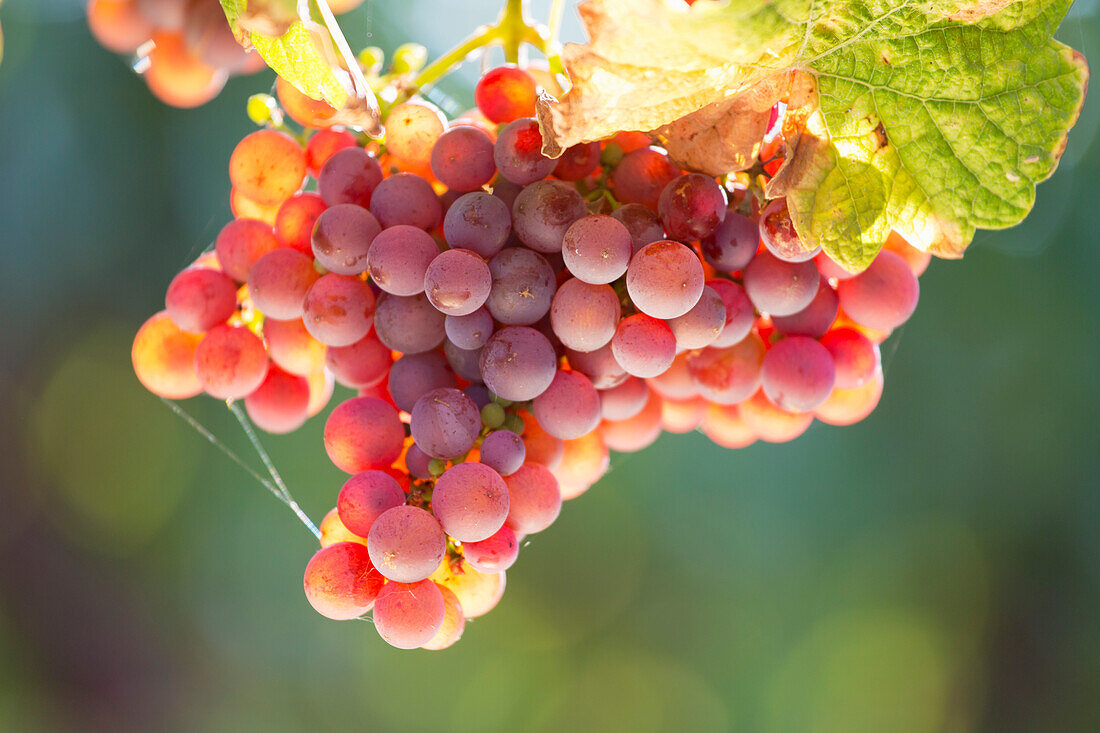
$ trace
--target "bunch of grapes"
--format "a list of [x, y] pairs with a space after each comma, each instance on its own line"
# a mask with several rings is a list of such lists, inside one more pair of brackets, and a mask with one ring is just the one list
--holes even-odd
[[896, 237], [865, 272], [853, 275], [800, 243], [782, 199], [760, 207], [737, 178], [724, 181], [681, 170], [640, 132], [570, 148], [558, 161], [545, 157], [534, 112], [537, 84], [525, 70], [503, 66], [486, 73], [476, 88], [477, 109], [450, 123], [430, 104], [414, 99], [389, 109], [384, 143], [365, 143], [340, 128], [306, 129], [300, 139], [277, 129], [261, 129], [240, 140], [229, 162], [235, 218], [218, 235], [214, 249], [174, 278], [164, 308], [141, 328], [133, 347], [134, 370], [152, 393], [177, 400], [204, 392], [219, 399], [242, 400], [254, 424], [269, 432], [292, 432], [328, 403], [336, 382], [358, 392], [335, 407], [324, 426], [324, 445], [331, 462], [350, 475], [320, 527], [322, 546], [305, 567], [304, 588], [310, 604], [328, 619], [354, 619], [371, 612], [378, 633], [394, 647], [442, 649], [458, 640], [466, 620], [487, 613], [500, 599], [523, 540], [554, 523], [564, 501], [581, 495], [608, 470], [610, 451], [640, 451], [665, 431], [700, 430], [723, 447], [792, 440], [816, 419], [841, 426], [869, 415], [883, 388], [878, 344], [913, 313], [927, 257]]
[[[184, 108], [200, 106], [217, 96], [231, 75], [255, 73], [267, 67], [257, 52], [245, 50], [234, 38], [219, 0], [88, 0], [86, 10], [89, 27], [100, 44], [116, 53], [138, 55], [134, 68], [140, 71], [151, 92], [166, 104]], [[355, 9], [363, 0], [328, 0], [333, 13], [341, 13]]]

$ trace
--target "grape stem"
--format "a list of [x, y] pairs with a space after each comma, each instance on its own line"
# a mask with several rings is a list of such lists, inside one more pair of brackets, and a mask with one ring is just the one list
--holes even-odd
[[[546, 27], [529, 21], [524, 17], [524, 0], [508, 0], [505, 9], [495, 24], [481, 27], [471, 36], [424, 68], [413, 80], [413, 87], [420, 88], [433, 84], [460, 64], [473, 52], [484, 47], [499, 45], [503, 47], [506, 61], [518, 64], [520, 47], [527, 43], [551, 59], [552, 69], [556, 56], [550, 30]], [[562, 2], [555, 0], [556, 14], [560, 19]], [[552, 13], [551, 22], [556, 17]]]

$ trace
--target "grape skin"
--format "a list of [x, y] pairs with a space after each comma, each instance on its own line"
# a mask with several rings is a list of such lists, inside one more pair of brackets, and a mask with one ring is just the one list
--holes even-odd
[[368, 253], [374, 241], [381, 231], [381, 227], [373, 215], [362, 207], [352, 204], [336, 204], [319, 215], [311, 236], [311, 251], [321, 265], [331, 272], [344, 275], [357, 275], [366, 270]]
[[713, 178], [697, 173], [688, 173], [680, 176], [668, 183], [662, 191], [658, 203], [658, 210], [665, 229], [672, 238], [687, 241], [699, 240], [713, 233], [725, 218], [727, 201], [725, 193]]
[[273, 363], [288, 372], [296, 375], [305, 376], [322, 369], [325, 365], [327, 347], [312, 337], [306, 329], [301, 319], [282, 321], [268, 318], [264, 320], [263, 331], [268, 353]]
[[183, 399], [199, 395], [203, 389], [195, 369], [195, 352], [202, 338], [199, 334], [187, 333], [178, 327], [167, 312], [163, 311], [150, 317], [140, 328], [134, 339], [131, 356], [135, 373], [142, 385], [151, 392], [166, 399]]
[[428, 578], [443, 560], [446, 550], [446, 536], [437, 519], [428, 512], [418, 507], [402, 505], [388, 509], [375, 519], [367, 536], [367, 547], [371, 560], [379, 571], [389, 580], [399, 583], [414, 583]]
[[533, 117], [535, 112], [536, 84], [530, 74], [522, 69], [509, 66], [502, 66], [490, 70], [479, 80], [475, 89], [475, 99], [478, 109], [493, 123], [509, 123], [524, 117]]
[[532, 407], [535, 418], [548, 433], [563, 440], [576, 439], [596, 428], [601, 417], [600, 395], [587, 377], [580, 372], [558, 370], [549, 386], [533, 400]]
[[388, 388], [395, 404], [401, 410], [410, 413], [418, 399], [426, 393], [438, 389], [456, 387], [455, 377], [448, 365], [446, 357], [434, 350], [415, 354], [404, 354], [389, 367]]
[[496, 430], [485, 437], [480, 448], [480, 461], [494, 470], [503, 477], [515, 472], [526, 461], [526, 448], [521, 438], [513, 432], [508, 430]]
[[340, 347], [329, 347], [326, 351], [325, 363], [336, 379], [342, 385], [356, 389], [375, 385], [384, 380], [391, 367], [391, 352], [373, 333], [369, 334], [352, 345]]
[[375, 397], [356, 397], [343, 402], [334, 409], [325, 424], [324, 439], [326, 451], [337, 468], [351, 474], [370, 469], [381, 469], [389, 467], [399, 457], [403, 447], [405, 432], [395, 407]]
[[247, 219], [238, 219], [228, 223], [220, 232], [215, 241], [215, 250], [219, 265], [224, 273], [238, 282], [247, 282], [251, 267], [262, 256], [279, 248], [279, 244], [270, 225], [262, 221]]
[[494, 319], [504, 325], [529, 325], [535, 323], [549, 311], [554, 296], [556, 283], [553, 269], [543, 256], [529, 249], [521, 247], [513, 247], [501, 251], [488, 262], [492, 282], [490, 292], [485, 304]]
[[864, 273], [838, 283], [840, 306], [853, 321], [869, 328], [889, 331], [905, 323], [915, 310], [919, 297], [919, 282], [907, 263], [900, 255], [888, 250], [882, 250]]
[[442, 343], [445, 335], [444, 326], [444, 316], [432, 306], [424, 294], [405, 297], [389, 294], [383, 295], [379, 300], [374, 317], [375, 331], [381, 341], [392, 350], [404, 353], [419, 353], [434, 349]]
[[328, 207], [317, 193], [305, 192], [294, 195], [281, 204], [277, 211], [274, 224], [276, 238], [281, 246], [292, 248], [309, 256], [313, 256], [312, 235], [317, 220]]
[[705, 276], [698, 258], [691, 249], [677, 242], [664, 240], [644, 246], [631, 260], [626, 275], [627, 290], [632, 301], [639, 310], [654, 318], [669, 319], [684, 315], [697, 303], [702, 294]]
[[712, 344], [722, 333], [726, 325], [727, 311], [725, 302], [715, 289], [705, 285], [700, 299], [693, 308], [683, 315], [669, 320], [667, 322], [676, 340], [677, 348], [682, 350], [703, 348]]
[[705, 260], [715, 268], [722, 271], [731, 272], [744, 269], [756, 254], [759, 242], [759, 229], [755, 222], [740, 213], [731, 210], [726, 212], [725, 218], [715, 230], [700, 241], [700, 249]]
[[428, 266], [424, 278], [424, 289], [429, 300], [436, 309], [449, 316], [462, 316], [470, 314], [479, 309], [489, 297], [492, 285], [492, 276], [488, 265], [478, 254], [466, 249], [450, 249], [437, 255]]
[[837, 295], [826, 278], [821, 276], [817, 293], [807, 307], [790, 316], [776, 316], [772, 320], [777, 331], [790, 336], [798, 335], [819, 338], [825, 335], [837, 317], [839, 301]]
[[710, 401], [719, 404], [734, 404], [750, 397], [760, 385], [762, 367], [766, 349], [758, 334], [752, 333], [733, 347], [707, 349], [687, 356], [686, 365], [693, 382], [701, 395]]
[[592, 431], [579, 438], [565, 441], [561, 463], [552, 471], [558, 480], [563, 501], [575, 498], [584, 492], [607, 472], [610, 464], [610, 455], [606, 444], [598, 431]]
[[443, 219], [442, 205], [428, 182], [414, 173], [396, 173], [380, 182], [371, 195], [369, 210], [385, 229], [401, 224], [411, 225], [424, 230], [431, 230], [440, 224]]
[[550, 526], [560, 514], [562, 500], [557, 480], [548, 468], [540, 464], [528, 461], [519, 470], [504, 478], [508, 489], [510, 505], [506, 523], [515, 531], [527, 535], [539, 532]]
[[572, 277], [562, 284], [554, 296], [550, 311], [550, 321], [554, 333], [566, 348], [584, 352], [593, 351], [609, 343], [614, 335], [622, 310], [618, 297], [610, 285], [592, 285]]
[[632, 238], [632, 254], [635, 254], [645, 246], [654, 242], [666, 239], [664, 228], [659, 216], [651, 209], [641, 204], [633, 203], [627, 203], [617, 209], [612, 213], [612, 217], [624, 224]]
[[841, 389], [852, 389], [862, 386], [872, 377], [880, 365], [880, 359], [878, 346], [856, 329], [844, 327], [830, 331], [821, 338], [821, 344], [828, 350], [834, 361], [835, 367], [835, 387]]
[[432, 457], [447, 460], [458, 458], [470, 450], [478, 436], [481, 428], [480, 412], [472, 400], [456, 388], [439, 388], [420, 395], [412, 409], [410, 425], [412, 437], [421, 450]]
[[436, 178], [451, 189], [457, 191], [474, 191], [491, 181], [496, 171], [493, 153], [493, 143], [484, 132], [474, 127], [460, 126], [447, 131], [436, 141], [431, 154], [431, 169]]
[[647, 147], [635, 150], [625, 155], [611, 176], [611, 184], [618, 200], [623, 203], [636, 203], [641, 204], [652, 210], [657, 210], [659, 198], [666, 185], [680, 175], [680, 170], [662, 153], [652, 148]]
[[260, 387], [267, 375], [269, 363], [266, 351], [261, 340], [246, 327], [219, 325], [208, 331], [199, 343], [194, 356], [195, 371], [205, 392], [218, 399], [241, 399]]
[[256, 389], [245, 397], [245, 409], [252, 422], [261, 429], [269, 433], [278, 434], [290, 433], [302, 426], [308, 417], [310, 390], [309, 384], [306, 378], [288, 373], [272, 365], [268, 371], [263, 383]]
[[633, 240], [630, 233], [622, 223], [610, 216], [590, 215], [577, 220], [566, 230], [563, 240], [562, 253], [565, 265], [574, 276], [585, 283], [598, 284], [611, 283], [625, 273], [633, 253]]
[[310, 560], [305, 569], [303, 583], [307, 600], [318, 613], [333, 620], [350, 620], [358, 617], [369, 611], [383, 587], [384, 579], [371, 562], [367, 548], [357, 542], [339, 542], [321, 548]]
[[303, 306], [303, 324], [310, 335], [327, 346], [348, 346], [360, 340], [369, 332], [374, 318], [376, 304], [373, 292], [366, 283], [351, 277], [330, 273], [320, 277], [307, 292]]
[[463, 543], [481, 541], [489, 538], [503, 526], [509, 512], [509, 495], [507, 485], [499, 473], [483, 463], [458, 463], [446, 470], [436, 482], [432, 495], [432, 510], [448, 535]]
[[483, 346], [492, 334], [494, 327], [493, 319], [488, 310], [483, 306], [470, 313], [463, 315], [446, 315], [445, 320], [445, 330], [447, 338], [459, 348], [470, 350], [477, 349]]
[[519, 542], [513, 529], [505, 524], [493, 535], [481, 541], [463, 543], [463, 554], [466, 561], [473, 568], [483, 573], [498, 573], [506, 570], [513, 565], [519, 554]]
[[446, 605], [439, 587], [428, 579], [409, 584], [397, 582], [387, 583], [378, 595], [373, 611], [374, 626], [383, 640], [398, 649], [412, 649], [430, 643], [443, 625], [446, 613]]
[[770, 348], [764, 358], [761, 374], [764, 393], [776, 406], [791, 412], [805, 412], [813, 410], [825, 400], [833, 389], [835, 378], [835, 369], [832, 358], [827, 349], [815, 340], [804, 336], [789, 336], [779, 341]]
[[634, 377], [630, 377], [620, 385], [599, 392], [601, 403], [601, 418], [609, 420], [624, 420], [636, 415], [644, 408], [649, 396], [649, 388], [645, 380]]
[[465, 618], [460, 602], [455, 594], [450, 589], [437, 585], [444, 601], [444, 618], [439, 629], [431, 639], [420, 647], [427, 650], [442, 650], [450, 647], [461, 638], [465, 625]]
[[441, 253], [433, 238], [421, 229], [408, 225], [397, 225], [386, 229], [375, 237], [366, 256], [366, 266], [374, 283], [382, 290], [393, 295], [404, 296], [413, 296], [423, 292], [425, 275], [433, 259]]
[[335, 152], [322, 167], [318, 179], [318, 191], [326, 204], [332, 206], [339, 204], [354, 204], [364, 208], [369, 208], [373, 193], [383, 179], [383, 173], [378, 161], [363, 149], [357, 146]]
[[564, 451], [564, 441], [546, 432], [536, 420], [529, 414], [521, 415], [524, 426], [522, 437], [525, 448], [525, 461], [542, 464], [553, 471], [560, 464]]
[[375, 521], [389, 509], [403, 505], [407, 497], [395, 479], [387, 473], [377, 470], [367, 470], [351, 476], [343, 485], [338, 495], [337, 508], [340, 520], [349, 531], [361, 537], [367, 537]]
[[553, 349], [546, 337], [532, 327], [510, 326], [499, 330], [491, 337], [482, 351], [480, 359], [481, 374], [487, 387], [503, 398], [514, 401], [525, 401], [535, 398], [547, 388], [554, 378], [557, 359]]
[[676, 340], [671, 330], [666, 323], [643, 313], [639, 313], [624, 319], [619, 323], [611, 343], [611, 347], [615, 360], [627, 373], [637, 377], [654, 377], [665, 371], [672, 363], [676, 354]]
[[757, 254], [744, 271], [743, 284], [749, 297], [758, 309], [773, 316], [788, 316], [799, 312], [810, 304], [817, 292], [820, 276], [814, 263], [809, 261], [797, 263], [784, 262], [767, 251]]
[[279, 131], [266, 129], [250, 133], [239, 142], [232, 153], [229, 164], [229, 174], [233, 187], [252, 200], [262, 204], [280, 204], [299, 190], [307, 176], [305, 152], [301, 145], [289, 135]]
[[248, 291], [254, 305], [267, 316], [280, 320], [291, 320], [301, 317], [306, 294], [320, 276], [314, 267], [312, 259], [294, 249], [281, 247], [264, 255], [255, 262], [249, 272]]
[[473, 192], [462, 195], [454, 201], [445, 214], [443, 227], [445, 239], [451, 247], [471, 250], [485, 258], [491, 258], [503, 248], [511, 231], [511, 206], [494, 195], [483, 192]]
[[512, 208], [513, 231], [525, 245], [539, 252], [548, 253], [561, 252], [565, 234], [572, 224], [588, 214], [586, 201], [574, 187], [561, 181], [546, 180], [533, 183], [524, 188], [516, 198]]
[[220, 271], [205, 267], [192, 267], [182, 271], [171, 282], [166, 292], [165, 307], [174, 322], [183, 330], [193, 333], [201, 333], [229, 319], [237, 309], [237, 288], [233, 281]]
[[514, 120], [506, 125], [499, 133], [494, 146], [494, 161], [497, 169], [502, 177], [519, 186], [525, 186], [544, 178], [551, 173], [556, 165], [556, 161], [542, 154], [543, 140], [536, 120], [528, 117]]

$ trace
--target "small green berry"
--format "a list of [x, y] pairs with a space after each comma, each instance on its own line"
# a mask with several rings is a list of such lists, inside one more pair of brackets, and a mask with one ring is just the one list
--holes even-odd
[[481, 418], [483, 425], [491, 429], [495, 429], [503, 425], [506, 419], [505, 409], [498, 404], [491, 402], [483, 407], [481, 411]]
[[249, 97], [246, 107], [248, 117], [256, 124], [261, 126], [271, 123], [278, 125], [282, 123], [282, 113], [275, 99], [270, 94], [255, 94]]
[[391, 70], [392, 74], [405, 74], [419, 71], [425, 64], [427, 60], [427, 50], [424, 46], [414, 43], [407, 43], [398, 47], [394, 52]]
[[365, 72], [370, 75], [376, 75], [381, 71], [384, 61], [384, 53], [381, 48], [373, 45], [362, 50], [358, 55], [358, 59]]
[[526, 425], [521, 417], [514, 413], [509, 413], [505, 419], [503, 424], [504, 428], [518, 435], [522, 435]]
[[437, 477], [443, 474], [446, 469], [446, 462], [438, 458], [434, 458], [430, 460], [428, 465], [429, 471], [433, 477]]

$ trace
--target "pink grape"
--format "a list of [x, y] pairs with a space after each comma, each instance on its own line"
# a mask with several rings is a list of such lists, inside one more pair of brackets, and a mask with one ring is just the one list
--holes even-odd
[[386, 511], [405, 504], [406, 495], [396, 480], [386, 472], [378, 470], [367, 470], [353, 475], [344, 483], [338, 495], [337, 508], [341, 521], [348, 530], [361, 537], [367, 537], [375, 521]]
[[403, 447], [405, 433], [396, 408], [380, 399], [372, 397], [356, 397], [343, 402], [334, 409], [326, 422], [324, 433], [325, 450], [334, 464], [347, 473], [357, 473], [364, 470], [388, 468], [399, 457]]
[[513, 401], [526, 401], [535, 398], [549, 386], [555, 375], [557, 359], [553, 347], [543, 334], [533, 328], [520, 326], [510, 326], [498, 330], [488, 341], [482, 351], [480, 358], [481, 373], [487, 387], [502, 398]]
[[490, 467], [502, 476], [507, 476], [516, 471], [526, 461], [526, 448], [521, 438], [513, 432], [508, 430], [496, 430], [485, 437], [480, 448], [480, 462]]
[[844, 327], [830, 331], [821, 338], [820, 343], [828, 350], [834, 361], [835, 367], [835, 387], [841, 389], [852, 389], [860, 387], [872, 377], [880, 365], [878, 346], [857, 329]]
[[245, 397], [245, 409], [252, 422], [258, 427], [266, 432], [278, 434], [290, 433], [302, 426], [308, 417], [310, 390], [308, 380], [304, 377], [290, 374], [272, 365], [268, 371], [263, 383], [255, 390]]
[[622, 320], [619, 324], [611, 343], [612, 352], [615, 359], [628, 374], [639, 377], [653, 377], [659, 375], [670, 366], [676, 354], [676, 340], [671, 329], [665, 322], [639, 312]]
[[356, 618], [369, 611], [383, 587], [385, 580], [372, 563], [366, 547], [356, 542], [339, 542], [322, 548], [314, 555], [306, 566], [303, 583], [307, 600], [318, 613], [333, 620], [348, 620]]
[[483, 463], [460, 463], [450, 467], [437, 479], [432, 494], [432, 510], [447, 534], [461, 542], [476, 542], [489, 538], [503, 526], [509, 510], [509, 497], [507, 485], [499, 473]]
[[628, 378], [628, 374], [616, 360], [610, 342], [608, 344], [590, 352], [580, 352], [570, 349], [566, 349], [566, 356], [572, 368], [583, 373], [589, 377], [597, 389], [606, 389], [619, 385]]
[[254, 263], [249, 273], [248, 291], [254, 305], [267, 316], [279, 320], [291, 320], [301, 317], [306, 294], [320, 276], [314, 267], [311, 258], [291, 248], [280, 247], [264, 255]]
[[804, 262], [812, 259], [821, 251], [821, 247], [808, 248], [802, 241], [795, 229], [785, 199], [777, 199], [770, 202], [760, 214], [759, 225], [760, 239], [771, 253], [781, 260], [789, 262]]
[[753, 332], [739, 343], [731, 347], [717, 348], [712, 347], [687, 357], [686, 365], [693, 382], [702, 396], [712, 402], [720, 404], [734, 404], [750, 397], [760, 385], [762, 364], [765, 356], [764, 342]]
[[205, 267], [192, 267], [181, 271], [171, 282], [166, 292], [165, 307], [169, 315], [180, 329], [194, 333], [202, 333], [227, 320], [237, 311], [237, 287], [233, 280], [220, 271]]
[[425, 274], [432, 260], [441, 253], [433, 238], [423, 230], [407, 225], [396, 225], [385, 230], [374, 239], [366, 260], [372, 280], [382, 290], [393, 295], [412, 296], [423, 292]]
[[716, 291], [722, 298], [725, 308], [725, 323], [720, 334], [711, 345], [719, 348], [731, 346], [741, 341], [748, 335], [755, 321], [755, 310], [751, 301], [742, 287], [733, 281], [721, 278], [707, 281], [707, 285]]
[[140, 328], [133, 341], [131, 356], [135, 374], [143, 386], [154, 394], [167, 399], [183, 399], [195, 396], [203, 390], [195, 369], [195, 353], [202, 336], [182, 331], [173, 321], [166, 311], [161, 311], [148, 319]]
[[803, 336], [789, 336], [774, 344], [765, 355], [761, 373], [763, 390], [769, 400], [779, 407], [790, 412], [804, 412], [811, 411], [827, 399], [834, 386], [835, 378], [835, 367], [829, 351], [814, 339]]
[[403, 505], [388, 509], [375, 519], [367, 536], [367, 546], [371, 560], [379, 571], [389, 580], [401, 583], [413, 583], [428, 578], [442, 562], [446, 551], [446, 537], [438, 520], [428, 512], [418, 507]]
[[327, 347], [319, 342], [311, 336], [300, 319], [281, 321], [269, 318], [264, 321], [263, 332], [268, 352], [272, 362], [289, 373], [305, 376], [322, 369], [325, 365]]
[[763, 251], [758, 253], [745, 269], [743, 279], [744, 287], [749, 297], [758, 309], [773, 316], [788, 316], [799, 312], [810, 304], [817, 292], [820, 276], [813, 262], [790, 263], [780, 260], [769, 252]]
[[636, 415], [625, 420], [617, 421], [606, 420], [601, 423], [599, 433], [607, 448], [621, 452], [633, 452], [638, 451], [652, 444], [660, 436], [661, 428], [662, 398], [652, 391], [645, 407]]
[[625, 155], [613, 172], [611, 178], [612, 188], [618, 200], [623, 203], [639, 203], [655, 211], [658, 207], [659, 198], [666, 185], [680, 175], [680, 170], [670, 161], [666, 155], [652, 148], [647, 147], [637, 149]]
[[352, 147], [341, 150], [330, 157], [321, 169], [318, 179], [318, 190], [325, 203], [331, 206], [342, 204], [354, 204], [368, 209], [374, 191], [383, 179], [383, 172], [377, 160], [360, 147]]
[[329, 271], [344, 275], [358, 275], [367, 269], [369, 252], [375, 239], [383, 229], [372, 214], [363, 207], [353, 204], [336, 204], [324, 211], [317, 219], [311, 235], [311, 249], [318, 262]]
[[307, 331], [320, 342], [329, 346], [348, 346], [360, 340], [370, 331], [375, 311], [375, 297], [368, 284], [351, 277], [330, 273], [319, 278], [308, 291], [304, 300], [302, 321]]
[[772, 320], [777, 331], [786, 335], [795, 335], [819, 338], [827, 332], [837, 317], [839, 300], [837, 294], [823, 275], [820, 280], [817, 293], [807, 307], [789, 316], [775, 316]]
[[820, 252], [814, 259], [820, 273], [826, 278], [838, 280], [838, 281], [854, 277], [857, 273], [850, 272], [837, 263], [825, 252]]
[[276, 249], [280, 246], [270, 225], [265, 222], [251, 219], [235, 219], [224, 226], [215, 240], [215, 250], [218, 263], [225, 274], [238, 282], [246, 282], [252, 265], [265, 254]]
[[592, 351], [610, 343], [620, 319], [622, 309], [617, 295], [610, 285], [597, 285], [586, 283], [574, 277], [563, 283], [554, 296], [550, 311], [550, 319], [552, 330], [565, 347], [581, 351]]
[[506, 570], [513, 565], [519, 554], [519, 542], [513, 529], [505, 524], [495, 533], [486, 539], [480, 541], [463, 543], [463, 554], [466, 561], [473, 568], [484, 573], [498, 573]]
[[443, 347], [447, 361], [456, 375], [467, 381], [476, 382], [482, 379], [480, 368], [480, 357], [484, 347], [472, 350], [465, 350], [457, 347], [449, 341], [445, 341]]
[[496, 166], [494, 160], [494, 144], [484, 132], [474, 127], [466, 126], [459, 126], [446, 131], [436, 140], [431, 153], [431, 169], [436, 178], [450, 189], [461, 191], [475, 191], [490, 181], [496, 172]]
[[888, 331], [905, 323], [915, 310], [919, 297], [919, 283], [906, 261], [899, 254], [883, 249], [865, 271], [854, 277], [840, 282], [837, 288], [841, 307], [847, 316], [857, 323], [868, 328]]
[[[645, 380], [647, 385], [660, 396], [671, 399], [683, 400], [699, 395], [700, 391], [693, 378], [688, 365], [689, 360], [697, 357], [697, 351], [691, 351], [678, 354], [668, 369], [658, 376]], [[763, 352], [763, 346], [761, 342], [761, 359]]]
[[778, 443], [787, 442], [796, 438], [806, 431], [814, 418], [813, 413], [793, 413], [774, 405], [761, 389], [750, 398], [741, 402], [738, 406], [740, 415], [750, 430], [759, 438], [767, 442]]
[[599, 215], [589, 215], [575, 221], [564, 233], [562, 252], [565, 265], [574, 276], [584, 282], [594, 284], [611, 283], [625, 273], [633, 253], [633, 241], [630, 233], [623, 224], [611, 216]]
[[220, 325], [210, 329], [199, 343], [195, 353], [195, 371], [204, 390], [210, 395], [219, 399], [242, 399], [261, 386], [267, 375], [269, 364], [267, 354], [262, 341], [249, 329], [239, 326]]
[[697, 303], [702, 293], [705, 278], [701, 263], [695, 253], [689, 248], [677, 242], [665, 240], [647, 245], [633, 257], [627, 270], [626, 279], [627, 291], [634, 305], [642, 312], [654, 318], [669, 319], [684, 315]]
[[522, 436], [525, 449], [525, 462], [539, 463], [552, 470], [558, 466], [562, 458], [564, 450], [564, 441], [547, 433], [531, 415], [523, 415], [524, 428]]
[[410, 425], [412, 437], [421, 450], [434, 458], [449, 460], [457, 458], [470, 450], [478, 436], [481, 428], [480, 412], [472, 400], [456, 388], [440, 388], [423, 394], [412, 408]]
[[437, 255], [430, 263], [424, 276], [424, 289], [429, 301], [442, 313], [455, 316], [469, 315], [481, 307], [489, 296], [492, 285], [492, 278], [489, 267], [479, 255], [469, 250], [461, 249], [450, 249]]
[[508, 489], [510, 505], [506, 524], [516, 531], [526, 535], [538, 533], [550, 526], [560, 514], [562, 500], [557, 480], [548, 468], [541, 464], [528, 461], [518, 470], [504, 479]]
[[432, 459], [417, 446], [413, 444], [406, 453], [405, 462], [410, 476], [421, 479], [428, 479], [432, 477], [429, 465]]
[[352, 345], [339, 347], [328, 347], [326, 354], [326, 365], [340, 384], [356, 389], [375, 385], [385, 379], [391, 364], [391, 352], [372, 332]]
[[703, 348], [713, 343], [721, 335], [726, 324], [727, 310], [722, 298], [715, 289], [705, 286], [698, 302], [686, 314], [666, 321], [676, 340], [677, 348], [682, 350]]
[[579, 372], [558, 370], [549, 386], [533, 400], [532, 409], [535, 417], [547, 432], [563, 440], [575, 439], [593, 430], [599, 423], [601, 416], [600, 396], [588, 377]]
[[578, 181], [584, 179], [594, 172], [600, 163], [601, 148], [598, 142], [576, 144], [565, 150], [561, 157], [557, 159], [553, 174], [557, 179], [569, 181]]
[[601, 415], [603, 419], [612, 420], [625, 420], [637, 415], [645, 406], [648, 400], [650, 390], [645, 380], [634, 377], [630, 377], [620, 385], [599, 392], [601, 404]]
[[398, 649], [413, 649], [429, 643], [443, 625], [446, 609], [441, 589], [429, 579], [413, 583], [391, 582], [383, 587], [374, 604], [373, 615], [375, 627], [382, 639]]

